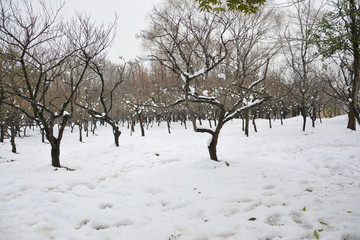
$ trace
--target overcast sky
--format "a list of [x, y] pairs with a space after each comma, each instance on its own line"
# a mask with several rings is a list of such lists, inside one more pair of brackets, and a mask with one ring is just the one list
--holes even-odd
[[84, 11], [91, 14], [92, 18], [100, 23], [101, 22], [113, 21], [115, 10], [119, 17], [118, 21], [116, 38], [112, 47], [109, 53], [110, 54], [109, 58], [114, 61], [116, 61], [120, 55], [128, 59], [136, 58], [136, 55], [141, 55], [141, 41], [134, 36], [141, 31], [140, 30], [147, 27], [146, 20], [146, 16], [152, 9], [155, 4], [161, 2], [161, 0], [66, 0], [65, 5], [62, 12], [66, 17], [74, 15], [75, 10]]
[[[121, 56], [128, 60], [133, 59], [137, 56], [142, 56], [143, 49], [141, 47], [141, 40], [135, 38], [135, 35], [147, 27], [148, 18], [147, 16], [155, 5], [162, 4], [160, 3], [166, 0], [65, 0], [65, 5], [62, 12], [65, 17], [69, 18], [74, 15], [76, 10], [82, 11], [91, 14], [92, 18], [100, 23], [102, 22], [106, 23], [114, 20], [114, 13], [116, 12], [119, 17], [117, 27], [117, 34], [113, 45], [109, 53], [109, 58], [113, 61], [117, 61], [119, 56]], [[272, 2], [280, 3], [285, 2], [289, 2], [289, 0], [267, 0], [267, 5], [270, 6]], [[45, 0], [45, 2], [50, 2], [52, 3], [60, 0]]]

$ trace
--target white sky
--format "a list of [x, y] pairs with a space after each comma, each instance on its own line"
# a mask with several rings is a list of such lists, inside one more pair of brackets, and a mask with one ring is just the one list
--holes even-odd
[[[61, 12], [65, 18], [69, 18], [73, 16], [77, 10], [91, 14], [92, 19], [99, 23], [103, 22], [106, 23], [114, 20], [114, 13], [116, 12], [119, 17], [117, 27], [117, 34], [112, 47], [109, 52], [109, 57], [111, 60], [116, 62], [120, 56], [121, 56], [128, 60], [133, 59], [137, 56], [142, 56], [143, 49], [141, 47], [141, 40], [135, 38], [135, 35], [147, 27], [147, 16], [156, 4], [160, 4], [165, 0], [65, 0], [65, 5]], [[289, 0], [267, 0], [268, 6], [272, 2], [280, 3], [283, 2], [289, 2]], [[43, 0], [46, 2], [54, 3], [63, 0]], [[35, 4], [38, 0], [32, 0]]]
[[147, 16], [150, 12], [155, 4], [161, 2], [161, 0], [66, 0], [65, 5], [62, 12], [65, 17], [72, 16], [75, 12], [75, 10], [84, 11], [87, 13], [91, 14], [92, 19], [100, 23], [102, 22], [106, 23], [114, 19], [115, 10], [119, 17], [117, 27], [117, 34], [112, 47], [109, 53], [109, 58], [114, 61], [117, 61], [118, 57], [121, 56], [127, 59], [131, 59], [141, 55], [141, 40], [135, 38], [135, 35], [147, 27], [146, 20], [147, 22]]

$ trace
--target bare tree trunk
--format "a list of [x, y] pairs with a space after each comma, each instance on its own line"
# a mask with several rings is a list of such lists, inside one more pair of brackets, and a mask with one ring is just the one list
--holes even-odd
[[15, 153], [17, 153], [15, 141], [16, 133], [17, 135], [16, 127], [12, 124], [10, 128], [10, 140], [12, 148], [12, 152]]
[[245, 112], [245, 134], [248, 138], [249, 136], [249, 109], [246, 109]]
[[267, 114], [268, 116], [269, 127], [272, 128], [271, 118], [271, 114], [269, 113]]
[[170, 120], [167, 120], [167, 123], [168, 133], [171, 134], [171, 131]]
[[43, 128], [41, 128], [42, 140], [43, 144], [45, 141], [45, 133]]
[[355, 116], [354, 111], [351, 111], [351, 109], [348, 113], [348, 121], [347, 128], [348, 128], [352, 130], [356, 130], [356, 120]]
[[254, 114], [252, 121], [252, 123], [254, 127], [254, 131], [257, 132], [257, 128], [255, 120], [255, 116]]
[[143, 124], [143, 120], [142, 115], [140, 112], [138, 115], [138, 118], [140, 126], [141, 132], [141, 136], [144, 137], [145, 136], [145, 132]]
[[219, 131], [215, 131], [213, 135], [212, 134], [212, 139], [208, 147], [209, 152], [210, 156], [210, 159], [215, 161], [219, 161], [217, 155], [217, 149], [216, 149], [218, 141], [219, 133]]
[[131, 137], [133, 132], [135, 132], [135, 121], [133, 118], [131, 122], [131, 127], [130, 131], [131, 132], [130, 135], [131, 133]]
[[211, 119], [208, 119], [209, 123], [209, 127], [212, 128], [212, 126]]
[[192, 120], [192, 123], [194, 131], [196, 131], [197, 127], [196, 126], [196, 120], [194, 117]]
[[216, 127], [215, 131], [211, 130], [212, 129], [195, 128], [195, 132], [205, 133], [209, 133], [211, 136], [211, 140], [208, 146], [209, 153], [210, 157], [210, 159], [215, 161], [219, 161], [217, 155], [217, 145], [220, 132], [224, 124], [224, 114], [226, 113], [223, 113], [220, 117], [218, 123], [217, 127]]
[[305, 131], [306, 125], [306, 115], [302, 115], [303, 119], [303, 126], [302, 131]]
[[1, 124], [0, 127], [0, 142], [4, 142], [5, 136], [5, 130], [6, 128], [5, 124]]
[[95, 133], [95, 131], [97, 127], [96, 122], [97, 121], [93, 121], [91, 125], [91, 129], [93, 136]]
[[88, 137], [89, 129], [88, 125], [88, 121], [85, 121], [84, 125], [84, 129], [86, 133], [86, 137]]
[[55, 140], [54, 136], [52, 141], [49, 140], [49, 141], [51, 145], [51, 149], [52, 165], [54, 167], [61, 167], [60, 162], [60, 143], [56, 138]]
[[23, 137], [26, 137], [27, 125], [26, 125], [22, 128], [24, 129], [23, 132], [23, 134], [24, 132]]
[[75, 125], [77, 124], [74, 123], [70, 123], [71, 131], [71, 133], [73, 133]]
[[318, 110], [318, 115], [320, 123], [322, 123], [321, 110]]
[[112, 124], [114, 139], [114, 140], [116, 147], [119, 147], [119, 138], [121, 134], [121, 132], [118, 127], [113, 124]]
[[242, 116], [241, 120], [242, 118], [242, 131], [245, 131], [245, 122], [243, 116]]
[[79, 141], [82, 142], [83, 142], [82, 135], [82, 131], [83, 127], [81, 123], [79, 125], [78, 123], [79, 133]]

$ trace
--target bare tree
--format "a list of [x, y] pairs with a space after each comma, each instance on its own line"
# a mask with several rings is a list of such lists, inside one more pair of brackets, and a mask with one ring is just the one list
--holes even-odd
[[[52, 167], [61, 167], [60, 160], [60, 145], [64, 131], [71, 114], [74, 97], [89, 67], [91, 60], [105, 51], [111, 42], [113, 36], [114, 22], [108, 26], [101, 25], [97, 26], [91, 22], [88, 16], [78, 14], [70, 23], [66, 24], [61, 20], [60, 11], [63, 5], [52, 8], [42, 2], [40, 11], [35, 11], [29, 1], [15, 2], [10, 0], [1, 2], [0, 23], [0, 45], [5, 55], [20, 67], [19, 81], [5, 83], [5, 92], [11, 96], [16, 96], [29, 104], [30, 110], [5, 100], [2, 102], [17, 109], [36, 122], [44, 130], [45, 135], [51, 146]], [[57, 131], [54, 127], [57, 123], [59, 127]]]
[[294, 2], [295, 14], [291, 12], [288, 17], [290, 23], [286, 28], [282, 36], [283, 42], [283, 50], [286, 64], [289, 68], [289, 72], [284, 69], [285, 74], [283, 83], [286, 88], [300, 108], [300, 112], [303, 118], [303, 125], [302, 130], [305, 131], [306, 125], [306, 119], [311, 112], [315, 109], [316, 102], [318, 95], [322, 89], [323, 85], [319, 76], [318, 75], [318, 64], [315, 62], [318, 60], [318, 56], [314, 50], [312, 43], [314, 34], [318, 25], [317, 23], [321, 16], [321, 11], [323, 4], [320, 3], [315, 9], [314, 2], [311, 0], [307, 0], [300, 2]]
[[218, 123], [215, 129], [194, 127], [195, 132], [208, 133], [212, 136], [208, 146], [210, 157], [213, 161], [218, 161], [216, 149], [220, 132], [225, 123], [238, 116], [240, 112], [257, 105], [266, 100], [259, 86], [265, 78], [271, 54], [264, 57], [260, 57], [261, 61], [257, 61], [258, 69], [257, 73], [247, 80], [250, 85], [238, 87], [248, 89], [246, 96], [237, 94], [239, 90], [235, 89], [231, 77], [227, 77], [226, 73], [221, 73], [222, 69], [230, 67], [224, 60], [229, 59], [229, 51], [237, 48], [234, 43], [234, 37], [231, 33], [231, 28], [238, 16], [199, 12], [197, 7], [190, 1], [173, 2], [162, 9], [155, 9], [151, 16], [151, 27], [149, 31], [143, 31], [142, 37], [152, 52], [150, 60], [157, 61], [175, 73], [182, 81], [180, 86], [183, 93], [182, 97], [174, 103], [185, 103], [188, 107], [190, 103], [209, 105], [213, 106], [217, 111]]
[[[114, 105], [114, 98], [121, 83], [125, 81], [130, 78], [131, 72], [131, 64], [124, 62], [117, 66], [111, 63], [104, 60], [96, 60], [90, 62], [90, 67], [99, 81], [100, 81], [98, 94], [95, 97], [99, 99], [99, 103], [94, 105], [88, 104], [86, 106], [82, 98], [78, 97], [76, 105], [83, 109], [87, 112], [94, 118], [107, 123], [112, 127], [114, 138], [115, 145], [119, 148], [119, 138], [121, 134], [118, 124], [119, 120], [113, 113]], [[87, 98], [87, 96], [80, 93], [80, 90], [77, 95], [82, 95]]]

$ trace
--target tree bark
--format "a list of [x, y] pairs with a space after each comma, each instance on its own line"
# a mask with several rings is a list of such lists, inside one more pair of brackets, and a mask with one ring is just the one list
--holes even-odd
[[50, 143], [51, 144], [51, 148], [52, 166], [55, 167], [61, 167], [60, 162], [60, 141], [58, 141], [54, 136], [53, 139]]
[[245, 112], [245, 134], [248, 138], [249, 136], [249, 109], [246, 109]]
[[209, 133], [211, 136], [212, 137], [210, 142], [208, 146], [209, 156], [210, 154], [210, 159], [214, 161], [219, 161], [217, 155], [217, 146], [219, 135], [223, 125], [224, 125], [224, 114], [221, 114], [223, 115], [219, 118], [217, 127], [216, 127], [215, 131], [211, 130], [212, 129], [195, 128], [195, 132], [205, 133]]
[[245, 131], [245, 122], [243, 116], [242, 116], [241, 120], [242, 118], [242, 131]]
[[268, 117], [269, 127], [272, 128], [271, 118], [271, 114], [269, 112], [267, 115]]
[[356, 118], [359, 118], [357, 110], [359, 87], [360, 64], [359, 31], [357, 17], [357, 3], [353, 0], [349, 0], [350, 17], [351, 21], [350, 23], [351, 35], [351, 39], [353, 51], [353, 70], [354, 78], [352, 84], [351, 101], [349, 109], [348, 119], [348, 123], [347, 128], [356, 131]]
[[79, 125], [78, 123], [79, 133], [79, 141], [82, 142], [83, 142], [82, 135], [82, 130], [83, 128], [81, 122]]
[[216, 150], [218, 139], [218, 135], [220, 134], [215, 134], [215, 132], [212, 136], [212, 139], [208, 147], [209, 152], [210, 156], [210, 159], [215, 161], [219, 161], [217, 155], [217, 148]]
[[167, 120], [167, 123], [168, 133], [171, 134], [171, 131], [170, 120]]
[[143, 124], [143, 120], [142, 115], [140, 112], [138, 115], [138, 118], [140, 126], [141, 132], [141, 136], [144, 137], [145, 136], [145, 132]]
[[305, 131], [306, 125], [306, 115], [302, 115], [303, 119], [303, 126], [302, 131]]
[[45, 141], [45, 133], [43, 128], [41, 128], [42, 140], [43, 144]]
[[116, 147], [119, 147], [119, 138], [121, 134], [121, 132], [117, 126], [113, 125], [112, 126], [113, 130], [114, 140]]
[[252, 123], [254, 127], [254, 131], [257, 132], [257, 128], [255, 120], [255, 116], [254, 114], [252, 121]]
[[183, 121], [185, 130], [187, 130], [187, 127], [186, 120]]
[[18, 153], [17, 152], [15, 141], [16, 134], [17, 130], [16, 132], [16, 127], [13, 125], [11, 125], [10, 130], [11, 133], [10, 140], [12, 148], [12, 152], [14, 153]]
[[196, 133], [197, 126], [196, 128], [196, 119], [194, 118], [193, 117], [192, 122], [193, 128]]
[[5, 124], [1, 124], [0, 127], [0, 142], [4, 142], [5, 136], [5, 130], [6, 128]]
[[131, 125], [130, 134], [132, 137], [132, 133], [135, 132], [135, 126], [134, 128], [135, 124], [135, 120], [133, 119], [132, 118]]

